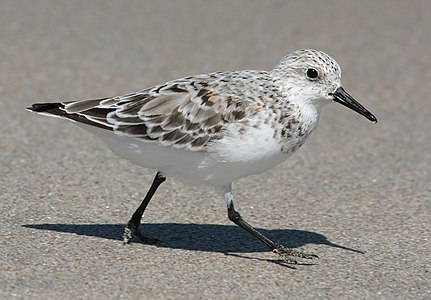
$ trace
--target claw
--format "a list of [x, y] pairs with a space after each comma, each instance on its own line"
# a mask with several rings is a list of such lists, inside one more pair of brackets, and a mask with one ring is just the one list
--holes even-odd
[[282, 259], [288, 263], [294, 264], [298, 264], [298, 262], [294, 259], [291, 257], [296, 257], [300, 258], [309, 259], [320, 258], [316, 255], [311, 253], [304, 253], [304, 252], [286, 248], [278, 244], [277, 248], [273, 249], [273, 253], [275, 253], [279, 255]]
[[136, 226], [132, 224], [129, 222], [126, 226], [124, 230], [123, 237], [123, 244], [128, 244], [133, 237], [135, 237], [142, 243], [152, 245], [156, 245], [158, 244], [159, 240], [153, 238], [149, 238], [143, 235], [142, 234], [139, 229], [140, 225], [140, 224]]
[[132, 229], [130, 227], [128, 223], [124, 230], [123, 237], [123, 244], [128, 244], [130, 241], [133, 235]]

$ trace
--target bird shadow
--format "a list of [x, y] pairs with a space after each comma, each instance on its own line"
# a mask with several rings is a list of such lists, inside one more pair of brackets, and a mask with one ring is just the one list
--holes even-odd
[[[265, 245], [256, 239], [248, 235], [243, 229], [233, 225], [203, 224], [163, 223], [147, 223], [141, 225], [141, 230], [144, 235], [158, 239], [158, 247], [188, 250], [217, 252], [226, 253], [238, 253], [265, 252], [269, 250]], [[101, 238], [122, 241], [125, 224], [24, 224], [23, 227], [27, 228], [60, 232]], [[289, 248], [297, 248], [307, 244], [320, 244], [329, 246], [363, 254], [364, 252], [330, 242], [324, 235], [318, 233], [307, 231], [291, 229], [277, 229], [273, 230], [257, 229], [262, 233], [277, 242]]]

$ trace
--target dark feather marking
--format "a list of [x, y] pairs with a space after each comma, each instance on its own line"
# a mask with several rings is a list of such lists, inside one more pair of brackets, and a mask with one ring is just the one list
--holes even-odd
[[149, 98], [148, 101], [145, 101], [142, 106], [140, 110], [140, 114], [144, 114], [165, 113], [169, 111], [175, 102], [171, 101], [176, 98], [175, 96], [171, 95], [161, 95], [153, 98]]
[[174, 86], [170, 87], [170, 90], [177, 93], [184, 93], [188, 92], [188, 91], [179, 87], [177, 86], [179, 85], [172, 85]]
[[166, 132], [165, 131], [161, 126], [152, 126], [154, 127], [149, 127], [148, 130], [149, 135], [157, 134], [162, 133]]
[[144, 98], [146, 99], [141, 99], [137, 100], [134, 102], [129, 102], [119, 107], [118, 112], [119, 114], [138, 115], [142, 106], [146, 104], [146, 102], [150, 100], [150, 98]]
[[199, 123], [200, 121], [198, 120], [198, 116], [201, 110], [201, 107], [198, 106], [196, 111], [193, 115], [191, 121], [191, 122], [195, 123]]
[[162, 125], [164, 129], [174, 129], [180, 127], [184, 124], [184, 118], [182, 114], [177, 110], [170, 115]]
[[146, 125], [145, 124], [142, 124], [138, 125], [119, 125], [115, 130], [126, 134], [136, 136], [145, 137], [149, 136], [147, 134], [148, 129]]
[[96, 107], [82, 112], [82, 114], [87, 115], [94, 118], [99, 119], [105, 119], [108, 113], [109, 113], [115, 109], [109, 108], [98, 108]]
[[159, 125], [165, 121], [166, 119], [164, 115], [159, 115], [159, 114], [157, 115], [145, 116], [145, 120], [153, 125]]
[[83, 100], [75, 102], [71, 102], [65, 103], [65, 109], [68, 113], [72, 114], [73, 113], [79, 113], [90, 109], [99, 105], [101, 101], [108, 99], [109, 98], [102, 98], [98, 99], [93, 99]]
[[26, 109], [36, 112], [47, 112], [51, 113], [55, 115], [64, 115], [65, 113], [63, 109], [64, 109], [64, 104], [62, 103], [36, 103]]
[[107, 125], [102, 124], [91, 120], [86, 118], [84, 115], [77, 114], [73, 113], [75, 114], [65, 114], [61, 116], [63, 116], [68, 119], [69, 119], [73, 120], [77, 122], [86, 124], [100, 128], [110, 130], [111, 130], [112, 132], [113, 128]]
[[186, 123], [185, 130], [190, 131], [196, 131], [201, 128], [200, 124], [198, 123], [193, 123], [188, 120], [186, 120]]
[[154, 91], [151, 92], [159, 93], [161, 89], [166, 87], [168, 85], [165, 84], [163, 85], [158, 86]]
[[125, 123], [129, 125], [136, 124], [141, 124], [145, 123], [141, 118], [137, 117], [119, 117], [117, 114], [113, 114], [109, 116], [108, 121], [110, 123], [114, 124], [114, 125], [118, 123], [120, 125], [125, 125], [122, 123]]
[[244, 118], [245, 116], [245, 112], [242, 110], [236, 110], [232, 112], [233, 119], [236, 120], [240, 120]]
[[207, 121], [204, 125], [204, 126], [209, 128], [213, 127], [221, 122], [222, 118], [223, 117], [219, 114], [215, 114], [215, 115], [207, 119]]
[[204, 137], [200, 137], [194, 140], [191, 144], [191, 146], [195, 148], [199, 148], [206, 144], [210, 138], [209, 136], [202, 136]]
[[186, 145], [192, 142], [195, 138], [194, 138], [188, 134], [187, 133], [184, 137], [176, 142], [177, 145]]
[[204, 88], [208, 87], [210, 85], [206, 82], [202, 82], [204, 81], [200, 82], [199, 81], [199, 85], [200, 85]]
[[132, 103], [137, 101], [144, 100], [150, 97], [148, 94], [144, 93], [133, 93], [120, 98], [120, 100], [118, 103], [118, 105], [122, 105], [126, 103]]
[[210, 97], [214, 95], [204, 94], [206, 95], [201, 96], [202, 101], [202, 105], [203, 104], [206, 106], [210, 107], [214, 105], [216, 103], [213, 101], [209, 101]]
[[46, 113], [63, 117], [77, 122], [86, 124], [94, 126], [103, 129], [112, 130], [112, 128], [108, 126], [88, 119], [83, 115], [78, 114], [74, 113], [70, 114], [65, 111], [63, 103], [37, 103], [28, 108], [28, 109], [32, 111], [42, 113]]
[[166, 134], [162, 137], [162, 140], [167, 141], [173, 142], [182, 138], [187, 134], [185, 133], [184, 133], [179, 130], [174, 130]]
[[196, 97], [198, 98], [203, 96], [209, 93], [209, 92], [211, 92], [206, 89], [202, 88], [203, 89], [200, 89]]
[[216, 126], [212, 128], [211, 127], [211, 132], [215, 134], [217, 138], [217, 139], [222, 137], [222, 135], [221, 128], [222, 130], [222, 125], [217, 125], [219, 126]]

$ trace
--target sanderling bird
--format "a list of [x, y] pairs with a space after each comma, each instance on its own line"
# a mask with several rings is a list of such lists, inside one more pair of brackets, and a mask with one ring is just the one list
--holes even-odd
[[310, 259], [318, 256], [284, 247], [263, 235], [242, 218], [234, 208], [232, 188], [232, 182], [242, 177], [263, 172], [283, 162], [305, 142], [317, 125], [322, 108], [325, 104], [335, 101], [355, 111], [376, 124], [377, 118], [345, 91], [341, 85], [341, 70], [337, 62], [324, 52], [309, 49], [295, 51], [284, 57], [272, 71], [250, 70], [208, 73], [174, 80], [123, 96], [77, 101], [33, 104], [28, 110], [50, 116], [60, 117], [71, 121], [100, 137], [117, 155], [143, 167], [154, 169], [157, 173], [147, 194], [125, 227], [124, 244], [134, 237], [145, 243], [153, 244], [157, 241], [144, 236], [139, 229], [144, 211], [160, 184], [169, 176], [191, 185], [212, 185], [224, 196], [227, 206], [228, 218], [260, 240], [289, 263], [297, 263], [296, 258]]

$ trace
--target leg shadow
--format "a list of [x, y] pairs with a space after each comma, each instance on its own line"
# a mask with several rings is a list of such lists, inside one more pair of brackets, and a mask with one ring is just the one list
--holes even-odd
[[[159, 240], [158, 247], [200, 251], [206, 251], [226, 253], [261, 252], [267, 252], [268, 248], [259, 241], [237, 226], [231, 225], [205, 224], [160, 223], [147, 224], [146, 223], [141, 225], [141, 229], [144, 234]], [[54, 231], [122, 241], [125, 224], [27, 224], [22, 226], [26, 228]], [[318, 233], [307, 231], [291, 229], [282, 229], [268, 230], [257, 228], [263, 234], [289, 248], [297, 248], [307, 244], [320, 244], [343, 249], [359, 253], [364, 253], [358, 250], [335, 244], [331, 242], [323, 235]]]

